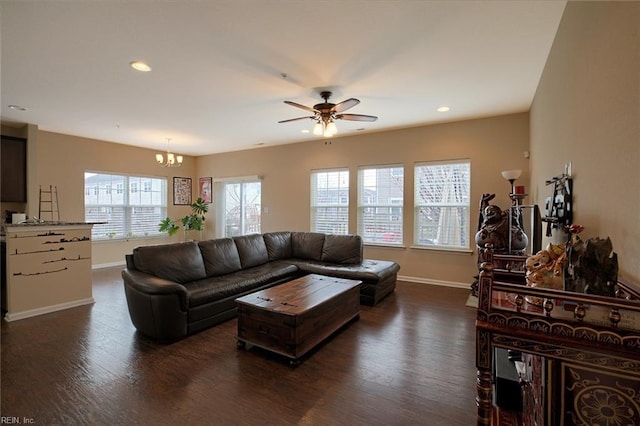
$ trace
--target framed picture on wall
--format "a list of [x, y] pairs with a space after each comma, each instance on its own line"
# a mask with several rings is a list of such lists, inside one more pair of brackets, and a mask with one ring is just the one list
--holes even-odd
[[212, 177], [204, 177], [199, 179], [199, 197], [206, 203], [212, 203]]
[[173, 177], [173, 205], [189, 205], [193, 202], [191, 201], [192, 195], [192, 182], [191, 178], [183, 177]]

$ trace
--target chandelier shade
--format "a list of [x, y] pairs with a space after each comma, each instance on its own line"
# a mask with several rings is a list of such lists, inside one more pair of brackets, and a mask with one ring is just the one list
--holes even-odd
[[324, 131], [324, 127], [321, 121], [317, 121], [313, 128], [313, 129], [312, 133], [317, 136], [319, 136], [323, 135]]

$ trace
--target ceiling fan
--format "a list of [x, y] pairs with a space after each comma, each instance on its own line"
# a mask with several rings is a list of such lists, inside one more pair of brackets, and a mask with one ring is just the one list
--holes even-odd
[[358, 114], [343, 114], [343, 112], [359, 104], [359, 99], [351, 98], [337, 104], [329, 103], [328, 100], [333, 93], [329, 91], [323, 91], [319, 94], [325, 101], [310, 107], [290, 101], [283, 101], [287, 104], [313, 113], [314, 115], [310, 116], [300, 117], [279, 121], [279, 123], [310, 119], [316, 122], [313, 129], [313, 134], [328, 137], [335, 135], [338, 132], [334, 121], [340, 119], [352, 121], [363, 121], [372, 122], [377, 120], [377, 116]]

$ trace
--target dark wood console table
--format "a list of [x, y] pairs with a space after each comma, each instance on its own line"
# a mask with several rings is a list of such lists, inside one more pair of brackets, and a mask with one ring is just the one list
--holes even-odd
[[522, 386], [525, 393], [523, 400], [523, 425], [592, 425], [597, 424], [640, 425], [640, 304], [638, 287], [627, 283], [618, 282], [621, 297], [616, 298], [529, 287], [522, 285], [494, 280], [493, 256], [490, 250], [483, 254], [478, 290], [479, 301], [476, 324], [476, 346], [478, 425], [494, 425], [492, 396], [493, 388], [493, 369], [495, 348], [512, 349], [523, 353], [533, 371], [532, 377], [522, 377]]

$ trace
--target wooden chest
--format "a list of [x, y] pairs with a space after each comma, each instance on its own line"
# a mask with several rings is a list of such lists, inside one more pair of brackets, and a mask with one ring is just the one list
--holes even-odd
[[244, 347], [248, 344], [258, 346], [291, 358], [291, 364], [297, 364], [302, 356], [351, 320], [359, 317], [360, 310], [359, 297], [359, 287], [361, 281], [335, 278], [312, 274], [236, 299], [238, 310], [238, 319], [237, 342], [239, 347]]

